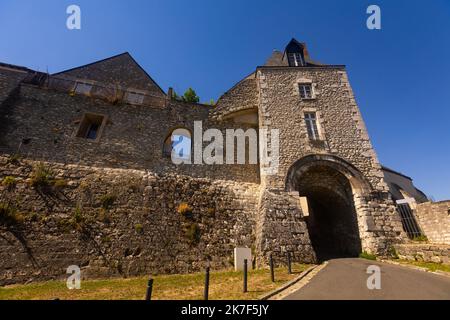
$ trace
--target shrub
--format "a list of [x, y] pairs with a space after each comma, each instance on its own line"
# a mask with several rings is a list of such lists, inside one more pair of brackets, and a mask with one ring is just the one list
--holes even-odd
[[192, 209], [189, 205], [188, 203], [183, 202], [178, 206], [177, 211], [178, 213], [186, 217], [192, 214]]
[[71, 218], [70, 223], [71, 227], [78, 231], [83, 231], [85, 222], [85, 218], [81, 208], [78, 206], [77, 206], [74, 211]]
[[143, 232], [143, 228], [142, 224], [137, 224], [133, 227], [135, 227], [135, 231], [140, 234]]
[[399, 259], [398, 253], [397, 253], [396, 249], [392, 246], [390, 246], [388, 251], [391, 258], [395, 259]]
[[117, 198], [116, 196], [111, 194], [109, 194], [102, 196], [100, 199], [102, 208], [106, 210], [110, 209], [113, 205]]
[[3, 179], [2, 184], [4, 186], [10, 191], [14, 190], [17, 184], [17, 180], [14, 177], [8, 176]]
[[199, 224], [191, 223], [186, 229], [185, 234], [191, 244], [197, 244], [200, 240], [201, 233], [200, 232], [200, 227], [197, 225]]
[[0, 223], [1, 223], [6, 226], [10, 226], [17, 225], [23, 223], [23, 219], [24, 220], [22, 215], [18, 213], [17, 209], [13, 206], [9, 204], [5, 203], [0, 203]]
[[53, 182], [54, 172], [49, 168], [42, 164], [37, 164], [33, 169], [31, 176], [31, 186], [35, 188], [45, 188], [51, 186]]
[[360, 253], [359, 257], [363, 259], [371, 260], [375, 260], [377, 259], [375, 255], [368, 253], [365, 251], [361, 253]]

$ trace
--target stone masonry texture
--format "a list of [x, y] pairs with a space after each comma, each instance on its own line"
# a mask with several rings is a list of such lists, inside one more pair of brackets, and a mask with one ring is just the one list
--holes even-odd
[[[317, 212], [342, 216], [332, 231], [360, 250], [384, 256], [405, 241], [405, 235], [355, 99], [344, 67], [309, 64], [303, 67], [290, 67], [281, 51], [267, 65], [259, 67], [222, 96], [215, 106], [183, 102], [166, 95], [128, 53], [53, 75], [40, 74], [25, 68], [0, 64], [0, 285], [64, 278], [67, 266], [79, 265], [84, 278], [143, 275], [154, 273], [186, 273], [200, 270], [209, 264], [216, 269], [231, 267], [234, 247], [252, 248], [254, 266], [266, 266], [271, 255], [277, 264], [285, 263], [286, 254], [291, 253], [294, 262], [315, 263], [326, 248], [312, 238], [321, 235], [311, 222]], [[174, 129], [185, 128], [194, 136], [194, 121], [202, 121], [203, 131], [213, 127], [225, 136], [227, 129], [279, 130], [279, 151], [278, 172], [267, 174], [267, 163], [236, 165], [215, 164], [175, 165], [163, 150]], [[100, 116], [103, 122], [97, 140], [76, 136], [81, 124], [88, 115]], [[121, 91], [145, 93], [145, 103], [129, 104], [120, 95], [111, 99], [100, 94], [100, 88], [119, 86]], [[308, 135], [305, 119], [307, 111], [316, 113], [320, 137], [313, 141]], [[95, 87], [90, 94], [82, 95], [72, 91], [78, 81], [90, 83]], [[313, 99], [301, 99], [298, 87], [302, 82], [312, 86]], [[301, 204], [301, 196], [311, 200], [309, 214]], [[242, 120], [241, 114], [253, 115], [257, 123]], [[354, 229], [346, 227], [347, 222], [354, 224]], [[288, 48], [295, 48], [298, 42], [293, 42]], [[269, 135], [269, 149], [273, 146]]]

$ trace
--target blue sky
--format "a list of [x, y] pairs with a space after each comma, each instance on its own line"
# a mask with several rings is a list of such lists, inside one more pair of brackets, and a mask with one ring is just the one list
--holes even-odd
[[[165, 90], [170, 86], [181, 92], [191, 85], [205, 102], [217, 97], [264, 62], [274, 49], [282, 49], [292, 37], [307, 43], [312, 58], [325, 63], [347, 65], [351, 83], [381, 163], [413, 177], [417, 186], [437, 200], [450, 199], [450, 0], [408, 1], [397, 0], [381, 1], [348, 0], [344, 1], [250, 1], [236, 0], [174, 1], [40, 0], [1, 0], [0, 7], [0, 61], [25, 66], [43, 71], [55, 72], [124, 52], [128, 50]], [[82, 31], [69, 31], [66, 27], [66, 7], [71, 4], [80, 5], [82, 12]], [[366, 8], [371, 4], [380, 5], [382, 14], [382, 30], [371, 30], [366, 29]]]

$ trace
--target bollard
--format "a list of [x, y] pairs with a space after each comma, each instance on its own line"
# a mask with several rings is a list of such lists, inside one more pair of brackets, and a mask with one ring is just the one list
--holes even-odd
[[248, 269], [248, 263], [247, 259], [244, 259], [244, 273], [243, 292], [246, 293], [247, 293], [248, 289], [247, 291], [247, 285], [248, 277], [247, 273]]
[[269, 261], [270, 269], [271, 277], [271, 281], [274, 282], [275, 282], [274, 267], [273, 259], [272, 254], [270, 254]]
[[145, 300], [148, 301], [152, 300], [151, 299], [153, 287], [153, 283], [154, 281], [153, 279], [149, 279], [147, 288]]
[[204, 300], [208, 300], [209, 293], [209, 289], [210, 271], [210, 267], [207, 267], [206, 270], [205, 279], [204, 296]]
[[287, 252], [287, 256], [288, 270], [288, 274], [292, 274], [291, 256], [291, 253], [289, 252]]

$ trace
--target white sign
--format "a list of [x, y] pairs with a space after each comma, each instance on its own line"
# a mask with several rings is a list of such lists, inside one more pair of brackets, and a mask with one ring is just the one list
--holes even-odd
[[249, 269], [252, 262], [252, 256], [251, 249], [249, 248], [235, 248], [234, 251], [234, 257], [235, 271], [243, 271], [244, 267], [244, 261], [246, 258], [248, 267]]

